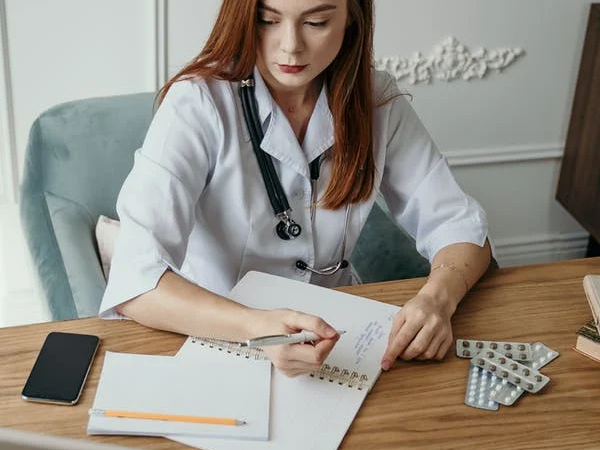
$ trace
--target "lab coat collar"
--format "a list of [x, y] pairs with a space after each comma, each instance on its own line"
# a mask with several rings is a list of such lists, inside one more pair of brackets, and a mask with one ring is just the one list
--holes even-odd
[[323, 86], [309, 122], [302, 145], [300, 145], [285, 115], [273, 99], [258, 69], [255, 67], [254, 71], [255, 85], [255, 94], [259, 112], [259, 116], [264, 129], [267, 119], [268, 123], [261, 146], [264, 151], [291, 167], [298, 173], [306, 178], [310, 178], [308, 163], [314, 159], [333, 145], [333, 117], [328, 105], [327, 89]]

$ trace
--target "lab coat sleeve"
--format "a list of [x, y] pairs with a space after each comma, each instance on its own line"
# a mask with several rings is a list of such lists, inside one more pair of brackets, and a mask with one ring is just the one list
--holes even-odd
[[195, 208], [199, 197], [204, 188], [214, 158], [210, 153], [218, 147], [222, 132], [218, 122], [216, 110], [204, 83], [190, 81], [179, 81], [172, 86], [153, 118], [142, 147], [135, 154], [133, 168], [123, 184], [117, 200], [117, 211], [121, 225], [112, 260], [110, 274], [99, 312], [102, 318], [121, 318], [114, 308], [123, 303], [154, 288], [167, 268], [179, 271], [185, 257], [188, 239], [194, 225]]
[[451, 244], [463, 242], [484, 245], [488, 232], [488, 226], [486, 214], [480, 204], [470, 196], [463, 192], [450, 171], [446, 158], [441, 155], [427, 131], [405, 96], [397, 95], [392, 101], [388, 124], [387, 147], [384, 171], [380, 189], [394, 219], [415, 239], [418, 252], [431, 261], [438, 251]]

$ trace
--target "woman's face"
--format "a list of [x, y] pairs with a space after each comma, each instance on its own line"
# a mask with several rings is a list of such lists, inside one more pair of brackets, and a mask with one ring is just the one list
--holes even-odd
[[272, 89], [291, 92], [308, 87], [329, 65], [336, 57], [342, 45], [348, 17], [347, 0], [261, 0], [258, 7], [258, 21], [259, 35], [257, 65], [264, 79]]

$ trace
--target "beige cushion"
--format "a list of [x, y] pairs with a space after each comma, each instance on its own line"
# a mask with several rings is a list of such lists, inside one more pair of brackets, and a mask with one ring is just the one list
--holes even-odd
[[114, 249], [115, 242], [120, 228], [120, 221], [101, 215], [98, 220], [95, 231], [102, 267], [105, 278], [108, 280], [110, 265]]

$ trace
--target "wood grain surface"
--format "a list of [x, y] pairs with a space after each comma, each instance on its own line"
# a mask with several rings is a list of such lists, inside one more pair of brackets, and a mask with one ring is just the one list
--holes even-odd
[[[524, 394], [512, 407], [501, 406], [498, 411], [480, 410], [463, 405], [470, 360], [457, 358], [452, 350], [442, 362], [397, 362], [392, 370], [382, 374], [365, 401], [342, 444], [340, 449], [412, 449], [427, 448], [444, 449], [463, 448], [496, 449], [600, 448], [600, 365], [572, 350], [576, 339], [575, 332], [591, 318], [582, 285], [583, 275], [590, 273], [600, 274], [600, 258], [589, 258], [558, 263], [501, 269], [487, 275], [464, 299], [452, 320], [455, 338], [535, 342], [541, 342], [560, 353], [560, 357], [541, 370], [552, 380], [540, 394]], [[0, 426], [150, 449], [182, 449], [186, 446], [161, 438], [86, 435], [87, 412], [92, 403], [105, 351], [174, 355], [185, 340], [183, 336], [149, 329], [129, 321], [107, 321], [91, 318], [0, 329]], [[97, 334], [101, 339], [101, 345], [79, 404], [74, 407], [29, 403], [21, 399], [20, 392], [46, 335], [50, 330]], [[424, 282], [424, 278], [350, 287], [339, 289], [357, 295], [400, 305], [409, 300]]]

